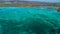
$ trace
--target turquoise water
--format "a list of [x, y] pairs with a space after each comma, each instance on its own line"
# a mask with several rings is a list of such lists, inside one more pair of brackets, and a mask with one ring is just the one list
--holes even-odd
[[[55, 10], [49, 10], [45, 9], [31, 8], [20, 8], [12, 7], [14, 8], [10, 7], [11, 8], [6, 7], [4, 8], [0, 8], [0, 18], [1, 30], [1, 34], [44, 34], [50, 33], [50, 34], [59, 32], [60, 34], [59, 28], [60, 30], [60, 13]], [[52, 32], [50, 31], [55, 30]], [[57, 32], [54, 31], [58, 30], [57, 31]], [[36, 23], [36, 24], [35, 25], [35, 23]], [[31, 31], [31, 32], [30, 33], [30, 31]], [[46, 32], [47, 32], [48, 33], [46, 33]]]

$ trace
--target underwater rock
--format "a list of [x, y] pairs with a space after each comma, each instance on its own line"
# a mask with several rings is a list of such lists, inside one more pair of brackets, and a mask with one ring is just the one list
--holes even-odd
[[60, 8], [59, 9], [58, 7], [57, 12], [60, 12]]

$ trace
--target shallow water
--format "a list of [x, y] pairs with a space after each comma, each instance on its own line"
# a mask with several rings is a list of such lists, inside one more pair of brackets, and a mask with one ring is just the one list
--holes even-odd
[[[17, 8], [17, 7], [9, 7], [9, 8], [7, 7], [0, 8], [0, 25], [1, 25], [0, 30], [1, 32], [0, 32], [1, 34], [47, 34], [46, 32], [48, 32], [49, 34], [56, 33], [58, 34], [58, 31], [60, 33], [59, 29], [60, 29], [60, 13], [55, 10], [39, 9], [38, 8]], [[52, 30], [55, 30], [52, 32]], [[35, 24], [35, 23], [37, 23]], [[56, 31], [57, 30], [57, 32]], [[49, 31], [49, 32], [48, 31]]]

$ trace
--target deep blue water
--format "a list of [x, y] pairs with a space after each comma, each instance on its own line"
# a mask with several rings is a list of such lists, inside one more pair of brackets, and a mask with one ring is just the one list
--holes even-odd
[[[45, 31], [46, 31], [51, 34], [51, 31], [53, 34], [54, 32], [56, 33], [59, 32], [60, 33], [60, 12], [57, 12], [56, 10], [38, 9], [38, 8], [16, 8], [16, 7], [10, 7], [10, 8], [6, 7], [5, 8], [0, 8], [0, 25], [2, 26], [0, 27], [0, 34], [32, 34], [33, 31], [33, 34], [36, 33], [36, 34], [41, 34], [41, 31], [43, 34], [45, 34]], [[11, 21], [11, 20], [16, 20], [16, 21]], [[54, 31], [53, 30], [57, 30], [57, 32]], [[22, 23], [23, 25], [19, 24]], [[17, 23], [16, 25], [15, 23]], [[15, 22], [18, 21], [18, 22]], [[10, 21], [9, 21], [10, 20]], [[31, 30], [32, 30], [32, 31]], [[49, 31], [49, 32], [48, 32]]]

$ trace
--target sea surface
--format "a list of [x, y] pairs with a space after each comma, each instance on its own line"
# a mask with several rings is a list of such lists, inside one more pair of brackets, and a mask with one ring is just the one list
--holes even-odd
[[[60, 29], [60, 12], [57, 12], [57, 10], [53, 10], [51, 9], [51, 10], [48, 10], [48, 9], [38, 9], [38, 8], [18, 8], [18, 7], [3, 7], [3, 8], [0, 7], [0, 34], [47, 34], [46, 32], [48, 32], [48, 33], [52, 34], [52, 33], [60, 33], [59, 29]], [[22, 23], [23, 25], [20, 24]], [[31, 23], [33, 23], [32, 25]], [[50, 32], [48, 32], [49, 30]], [[55, 32], [56, 30], [57, 32]], [[30, 26], [32, 26], [30, 27]], [[17, 23], [17, 24], [16, 23]], [[36, 24], [35, 24], [36, 23]], [[39, 31], [38, 31], [39, 30]], [[54, 31], [53, 30], [54, 30]], [[53, 32], [52, 31], [53, 31]], [[42, 32], [42, 33], [41, 33]]]
[[[2, 18], [13, 19], [19, 19], [20, 17], [18, 16], [24, 15], [28, 15], [29, 12], [33, 14], [44, 14], [48, 16], [51, 15], [51, 17], [55, 16], [53, 17], [58, 17], [56, 16], [60, 15], [60, 12], [58, 12], [55, 10], [42, 9], [36, 8], [24, 8], [12, 7], [2, 7], [4, 8], [0, 8], [0, 17]], [[52, 16], [52, 15], [53, 15], [54, 16]], [[19, 18], [17, 18], [17, 17], [18, 17]], [[60, 16], [59, 16], [59, 17], [60, 17]]]

